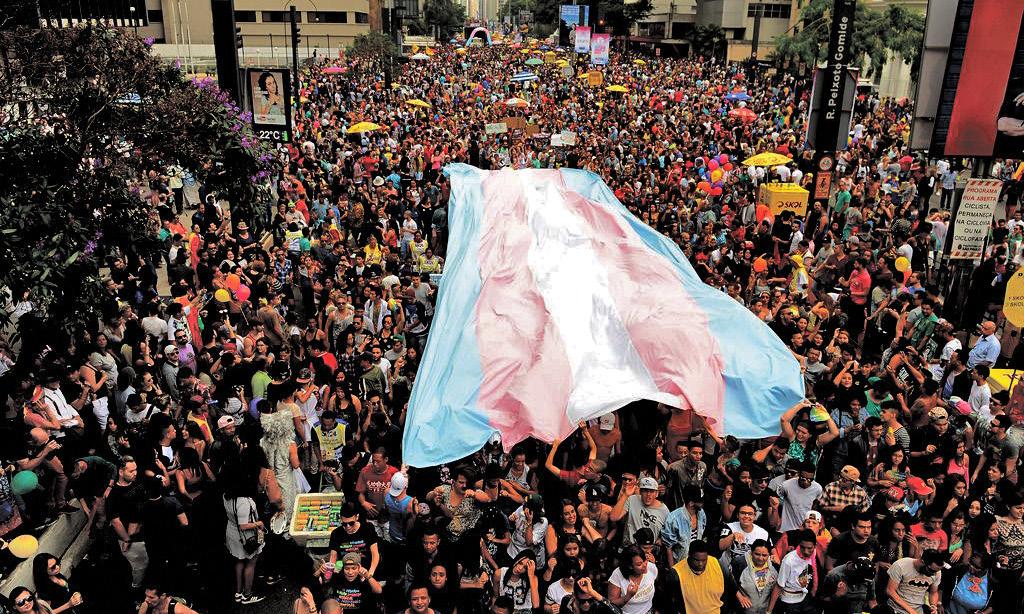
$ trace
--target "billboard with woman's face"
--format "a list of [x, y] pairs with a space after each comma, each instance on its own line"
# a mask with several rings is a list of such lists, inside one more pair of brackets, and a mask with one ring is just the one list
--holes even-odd
[[289, 70], [279, 68], [269, 68], [267, 69], [249, 69], [247, 73], [248, 98], [254, 130], [260, 138], [277, 142], [285, 142], [290, 140], [291, 120], [291, 99]]

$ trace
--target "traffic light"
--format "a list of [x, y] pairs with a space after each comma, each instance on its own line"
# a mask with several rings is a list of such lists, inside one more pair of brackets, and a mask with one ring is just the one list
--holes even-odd
[[301, 40], [300, 34], [301, 30], [298, 26], [298, 17], [296, 9], [294, 6], [290, 6], [289, 15], [290, 19], [292, 43], [293, 49], [299, 47]]
[[240, 27], [236, 26], [235, 29], [235, 34], [236, 48], [240, 49], [244, 47], [244, 42], [242, 32]]

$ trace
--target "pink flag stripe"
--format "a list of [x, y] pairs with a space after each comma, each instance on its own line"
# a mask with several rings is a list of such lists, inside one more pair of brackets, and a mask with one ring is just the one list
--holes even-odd
[[685, 291], [676, 271], [666, 259], [648, 249], [621, 216], [567, 188], [557, 172], [558, 184], [569, 209], [584, 220], [591, 244], [604, 265], [618, 312], [635, 347], [659, 390], [680, 397], [679, 407], [694, 410], [717, 424], [722, 424], [725, 386], [723, 375], [724, 363], [716, 340], [710, 333], [707, 316], [702, 309]]
[[571, 369], [557, 329], [550, 317], [527, 264], [532, 236], [527, 220], [525, 195], [517, 175], [510, 172], [490, 173], [482, 184], [484, 203], [478, 257], [482, 282], [476, 313], [476, 333], [483, 376], [478, 397], [478, 406], [489, 411], [492, 426], [501, 431], [506, 445], [520, 441], [531, 435], [550, 441], [571, 431], [566, 412], [572, 381]]

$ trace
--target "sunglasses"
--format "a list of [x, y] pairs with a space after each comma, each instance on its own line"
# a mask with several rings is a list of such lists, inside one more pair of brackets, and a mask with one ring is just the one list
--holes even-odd
[[60, 567], [60, 562], [56, 562], [51, 565], [47, 568], [51, 571], [55, 571], [59, 569]]
[[19, 607], [35, 601], [35, 597], [33, 595], [29, 595], [22, 598], [16, 601], [15, 600], [15, 605]]
[[344, 527], [351, 527], [356, 525], [358, 521], [348, 521], [346, 522], [341, 522], [341, 526]]

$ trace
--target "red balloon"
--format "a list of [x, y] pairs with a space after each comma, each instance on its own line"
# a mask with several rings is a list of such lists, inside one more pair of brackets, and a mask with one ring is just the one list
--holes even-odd
[[710, 194], [713, 196], [718, 196], [722, 195], [723, 191], [724, 190], [720, 187], [716, 187], [711, 190]]
[[236, 297], [240, 301], [245, 301], [249, 298], [251, 293], [251, 289], [247, 286], [241, 283], [234, 292]]
[[711, 193], [711, 186], [709, 182], [705, 181], [702, 181], [697, 184], [697, 189], [706, 193]]
[[725, 163], [722, 168], [726, 171], [732, 171], [734, 167], [731, 163]]

